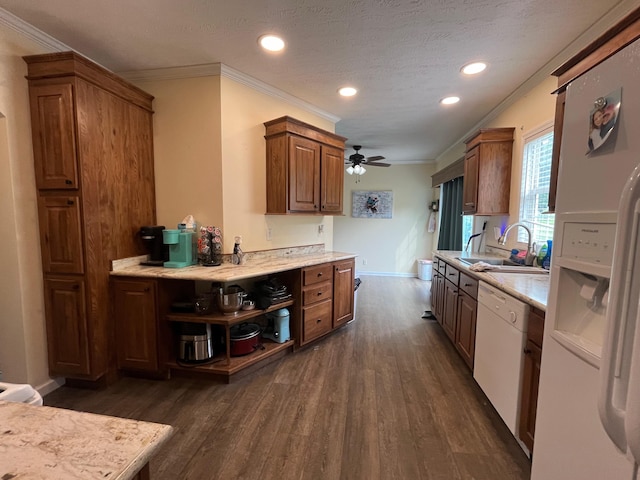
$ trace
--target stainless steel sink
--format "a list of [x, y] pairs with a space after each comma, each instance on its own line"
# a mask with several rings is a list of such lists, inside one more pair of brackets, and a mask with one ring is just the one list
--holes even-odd
[[491, 265], [491, 267], [486, 269], [486, 272], [501, 273], [511, 273], [534, 274], [548, 274], [550, 271], [538, 267], [519, 264], [508, 259], [492, 258], [462, 257], [456, 257], [456, 259], [468, 265], [472, 265], [481, 262]]

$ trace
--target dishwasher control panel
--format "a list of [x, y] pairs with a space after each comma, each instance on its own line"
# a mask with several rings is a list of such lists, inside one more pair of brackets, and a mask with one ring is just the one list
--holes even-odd
[[484, 282], [480, 282], [478, 290], [478, 303], [483, 305], [503, 320], [522, 332], [526, 332], [529, 309], [529, 305], [525, 303]]

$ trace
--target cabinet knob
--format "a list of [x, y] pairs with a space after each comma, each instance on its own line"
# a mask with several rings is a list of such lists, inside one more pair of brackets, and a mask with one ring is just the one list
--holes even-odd
[[65, 184], [70, 185], [73, 183], [72, 180], [68, 179], [65, 179]]
[[526, 348], [525, 348], [523, 352], [526, 355], [528, 355], [532, 353], [532, 351], [530, 349]]
[[317, 295], [317, 296], [321, 296], [322, 294], [322, 292], [318, 292]]
[[72, 288], [75, 290], [78, 290], [80, 287], [80, 285], [76, 283], [77, 284], [74, 284]]
[[323, 275], [322, 272], [319, 272], [317, 275], [317, 277], [321, 277]]
[[67, 205], [73, 205], [74, 203], [74, 201], [70, 199], [67, 200]]
[[465, 203], [465, 206], [473, 206], [476, 204], [473, 202], [469, 202]]
[[321, 323], [322, 320], [321, 319], [317, 319], [316, 323], [317, 321], [317, 323]]

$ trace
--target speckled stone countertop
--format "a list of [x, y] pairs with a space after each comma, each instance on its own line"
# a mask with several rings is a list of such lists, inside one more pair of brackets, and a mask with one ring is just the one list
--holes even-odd
[[549, 273], [543, 273], [529, 274], [525, 273], [505, 273], [485, 271], [486, 272], [478, 272], [469, 270], [469, 265], [458, 260], [457, 257], [492, 258], [504, 258], [497, 255], [489, 254], [469, 254], [459, 251], [453, 251], [439, 250], [433, 252], [434, 257], [438, 257], [446, 261], [454, 266], [458, 269], [480, 280], [484, 281], [525, 302], [546, 312], [547, 299], [549, 288]]
[[172, 426], [73, 411], [57, 408], [0, 401], [0, 478], [51, 480], [92, 479], [127, 480], [133, 478], [172, 434]]
[[138, 263], [146, 257], [137, 257], [113, 261], [111, 275], [116, 276], [144, 277], [219, 282], [228, 282], [267, 275], [300, 268], [336, 261], [353, 258], [358, 255], [348, 253], [336, 252], [325, 252], [323, 246], [308, 246], [245, 254], [245, 259], [243, 265], [236, 265], [226, 262], [214, 267], [206, 267], [197, 265], [181, 268], [171, 268], [143, 266]]

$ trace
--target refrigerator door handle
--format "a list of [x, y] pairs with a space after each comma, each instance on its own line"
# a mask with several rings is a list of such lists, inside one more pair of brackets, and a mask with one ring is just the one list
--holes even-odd
[[[640, 227], [640, 211], [638, 207], [640, 199], [640, 164], [634, 170], [624, 187], [619, 204], [608, 305], [606, 315], [606, 323], [600, 370], [600, 391], [598, 403], [599, 413], [604, 429], [621, 452], [626, 453], [630, 438], [626, 435], [629, 430], [638, 430], [635, 435], [638, 439], [638, 446], [634, 447], [640, 455], [640, 422], [640, 411], [634, 412], [629, 419], [629, 408], [640, 408], [640, 385], [633, 381], [629, 371], [640, 369], [640, 339], [635, 338], [640, 332], [636, 329], [640, 288], [638, 275], [634, 276], [634, 270], [640, 274], [640, 249], [638, 232]], [[635, 398], [629, 395], [637, 390]]]

